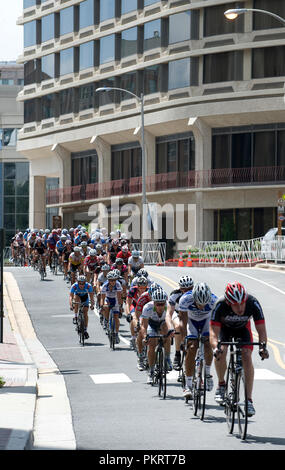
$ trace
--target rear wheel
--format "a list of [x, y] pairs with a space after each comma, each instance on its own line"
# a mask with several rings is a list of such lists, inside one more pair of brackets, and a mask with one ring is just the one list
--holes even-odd
[[237, 375], [237, 414], [239, 431], [239, 435], [242, 440], [246, 439], [248, 419], [248, 402], [247, 393], [244, 375], [243, 371]]

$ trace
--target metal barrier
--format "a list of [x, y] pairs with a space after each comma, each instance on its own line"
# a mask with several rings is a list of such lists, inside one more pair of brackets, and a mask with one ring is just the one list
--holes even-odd
[[199, 264], [225, 265], [230, 264], [247, 264], [251, 265], [252, 263], [268, 261], [282, 262], [285, 261], [285, 236], [276, 236], [274, 240], [264, 240], [264, 237], [247, 240], [239, 240], [223, 242], [217, 241], [201, 241], [199, 244]]
[[166, 242], [144, 242], [142, 243], [132, 243], [132, 249], [136, 250], [140, 252], [144, 260], [144, 264], [149, 265], [153, 265], [159, 263], [165, 263], [166, 253]]

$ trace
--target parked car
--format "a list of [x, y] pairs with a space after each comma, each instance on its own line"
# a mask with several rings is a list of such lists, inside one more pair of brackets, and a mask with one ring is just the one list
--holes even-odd
[[282, 234], [279, 238], [278, 233], [278, 228], [275, 227], [268, 230], [262, 239], [261, 244], [261, 253], [263, 258], [269, 260], [285, 260], [285, 227], [282, 227]]

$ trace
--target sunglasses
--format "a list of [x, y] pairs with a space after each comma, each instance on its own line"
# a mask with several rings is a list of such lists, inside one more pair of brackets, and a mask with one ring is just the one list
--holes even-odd
[[165, 306], [165, 302], [156, 302], [156, 306]]

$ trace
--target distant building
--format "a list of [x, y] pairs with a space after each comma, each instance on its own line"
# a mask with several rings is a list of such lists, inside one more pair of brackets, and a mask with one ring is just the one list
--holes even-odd
[[16, 99], [18, 94], [23, 87], [24, 81], [24, 67], [14, 62], [6, 61], [8, 62], [0, 62], [0, 227], [4, 227], [6, 231], [6, 246], [17, 229], [24, 230], [28, 227], [29, 219], [29, 161], [22, 155], [16, 151], [17, 138], [19, 130], [23, 127], [24, 119], [23, 104]]

